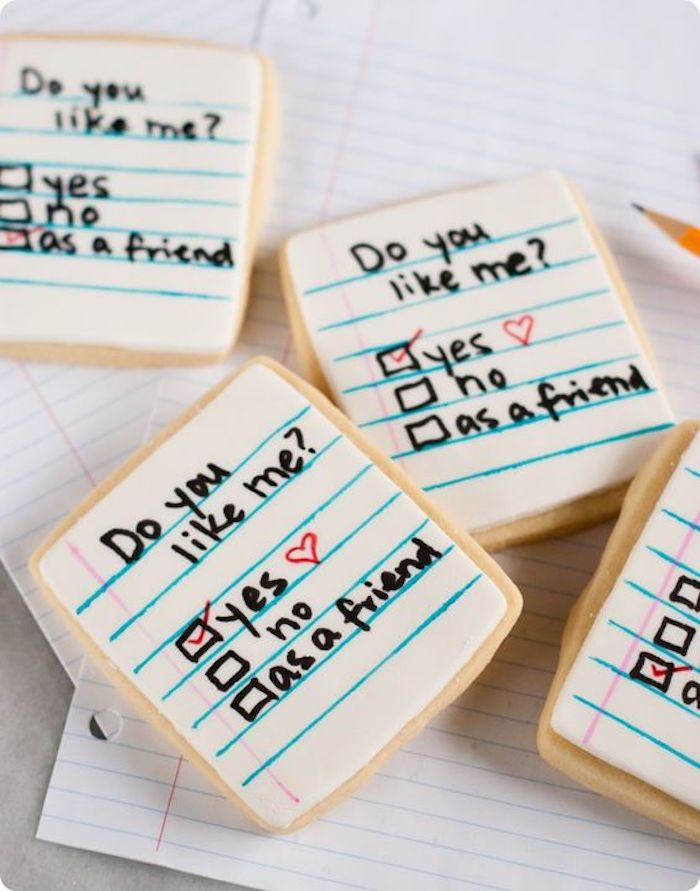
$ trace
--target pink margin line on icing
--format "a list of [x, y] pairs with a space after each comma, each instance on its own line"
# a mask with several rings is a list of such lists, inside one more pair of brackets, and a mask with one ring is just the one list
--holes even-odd
[[[663, 600], [671, 580], [679, 568], [671, 564], [657, 592], [657, 596]], [[693, 537], [697, 530], [693, 528], [689, 528], [683, 539], [675, 556], [675, 560], [680, 560], [688, 548]], [[602, 716], [600, 712], [596, 712], [591, 721], [583, 737], [583, 745], [587, 745], [592, 738]], [[612, 680], [601, 702], [601, 708], [605, 708], [612, 697], [622, 677], [616, 674]], [[639, 637], [643, 634], [657, 609], [660, 604], [655, 599], [650, 606], [642, 622], [638, 632]], [[639, 643], [636, 638], [630, 644], [619, 668], [625, 672]], [[699, 510], [693, 521], [694, 527], [700, 523], [700, 511]]]
[[[69, 551], [98, 584], [103, 585], [105, 581], [76, 545], [66, 540], [66, 545]], [[267, 767], [266, 772], [273, 781], [287, 797], [297, 805], [302, 800], [271, 769]], [[114, 590], [110, 587], [106, 589], [109, 594], [129, 616], [133, 614]], [[201, 690], [191, 680], [187, 682], [191, 688], [208, 707], [213, 704]], [[242, 741], [242, 745], [258, 764], [262, 764], [263, 760], [246, 741]], [[218, 711], [214, 712], [218, 720], [225, 726], [227, 730], [233, 733], [235, 731]], [[167, 659], [181, 678], [184, 673], [168, 653]], [[151, 643], [156, 644], [155, 640], [147, 629], [139, 625], [140, 630], [148, 638]]]

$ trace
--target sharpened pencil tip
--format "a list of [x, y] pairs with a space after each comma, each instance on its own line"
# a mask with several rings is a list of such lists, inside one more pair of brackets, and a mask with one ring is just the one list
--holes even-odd
[[639, 204], [634, 202], [631, 202], [632, 207], [633, 207], [640, 212], [644, 212], [645, 208]]

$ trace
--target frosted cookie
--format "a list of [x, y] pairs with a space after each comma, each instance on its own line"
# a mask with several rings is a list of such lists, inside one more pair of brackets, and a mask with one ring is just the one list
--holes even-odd
[[113, 36], [5, 35], [0, 103], [3, 150], [0, 160], [0, 354], [21, 358], [130, 365], [191, 364], [218, 360], [233, 346], [244, 315], [252, 255], [262, 197], [263, 138], [267, 144], [268, 73], [262, 59], [252, 52], [211, 44]]
[[306, 375], [325, 390], [377, 446], [394, 458], [435, 501], [489, 549], [564, 532], [600, 520], [618, 511], [626, 484], [673, 420], [632, 306], [607, 249], [573, 188], [559, 174], [546, 172], [476, 188], [431, 196], [336, 222], [292, 237], [284, 248], [282, 262], [286, 296]]
[[686, 422], [671, 433], [631, 485], [620, 516], [594, 577], [572, 611], [564, 633], [560, 663], [539, 724], [538, 746], [543, 758], [578, 781], [695, 840], [700, 841], [700, 463], [700, 422]]
[[272, 831], [298, 828], [351, 789], [472, 681], [487, 663], [521, 611], [521, 596], [499, 567], [471, 539], [449, 525], [415, 486], [362, 438], [352, 425], [311, 387], [268, 360], [255, 360], [218, 386], [107, 481], [62, 524], [31, 559], [34, 576], [89, 651], [182, 751], [254, 820]]

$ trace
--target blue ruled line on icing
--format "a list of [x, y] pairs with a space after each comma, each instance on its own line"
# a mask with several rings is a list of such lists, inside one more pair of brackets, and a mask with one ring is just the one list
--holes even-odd
[[500, 473], [518, 469], [525, 466], [565, 456], [612, 443], [626, 440], [663, 431], [675, 425], [669, 422], [651, 427], [643, 428], [603, 439], [581, 443], [564, 449], [539, 455], [509, 464], [503, 465], [430, 485], [424, 487], [424, 491], [430, 491], [450, 486], [478, 478], [486, 477]]
[[29, 128], [23, 128], [4, 126], [0, 126], [0, 133], [8, 134], [29, 135], [52, 137], [66, 137], [96, 139], [104, 138], [113, 141], [130, 140], [150, 142], [159, 146], [166, 145], [204, 145], [209, 146], [217, 144], [228, 145], [250, 145], [250, 139], [234, 139], [223, 137], [210, 137], [184, 138], [130, 133], [126, 132], [115, 133], [109, 132], [94, 132]]
[[[160, 537], [145, 547], [139, 560], [125, 565], [106, 579], [96, 590], [77, 607], [76, 614], [80, 614], [86, 609], [109, 588], [138, 564], [160, 543], [167, 539], [170, 534], [194, 513], [193, 509], [188, 509], [169, 526], [165, 529]], [[262, 450], [274, 437], [306, 415], [311, 410], [308, 405], [275, 428], [268, 434], [242, 459], [238, 463], [223, 480], [208, 493], [195, 503], [198, 508], [233, 480], [238, 472]]]
[[700, 767], [700, 763], [691, 757], [671, 746], [659, 738], [647, 732], [616, 714], [592, 702], [577, 694], [573, 694], [573, 698], [581, 703], [630, 730], [655, 745], [694, 767]]
[[[167, 204], [189, 206], [210, 206], [232, 208], [240, 208], [240, 203], [213, 199], [206, 199], [182, 197], [160, 196], [117, 196], [111, 195], [107, 197], [94, 196], [82, 198], [71, 198], [71, 201], [85, 201], [105, 203]], [[55, 198], [55, 192], [41, 192], [33, 191], [29, 193], [22, 189], [14, 188], [2, 188], [0, 193], [4, 197], [27, 199], [36, 198]]]
[[323, 618], [335, 607], [338, 600], [347, 596], [358, 587], [375, 571], [389, 559], [428, 524], [430, 519], [426, 519], [373, 565], [362, 573], [344, 592], [333, 599], [325, 608], [258, 666], [250, 669], [248, 673], [231, 689], [193, 722], [192, 727], [196, 729], [217, 709], [234, 695], [252, 675], [256, 674], [291, 646], [298, 638], [306, 633]]
[[[602, 330], [625, 326], [629, 323], [624, 320], [616, 320], [565, 332], [535, 341], [530, 342], [526, 347], [520, 344], [476, 356], [468, 360], [468, 364], [463, 366], [471, 368], [476, 362], [486, 360], [501, 355], [526, 349], [530, 351], [539, 346]], [[438, 364], [424, 368], [419, 369], [346, 388], [340, 392], [345, 395], [360, 391], [397, 383], [409, 379], [445, 372], [445, 364]]]
[[671, 518], [695, 531], [700, 532], [700, 525], [666, 508], [662, 508], [662, 512]]
[[157, 289], [148, 289], [91, 284], [49, 281], [36, 279], [25, 279], [5, 277], [0, 278], [0, 283], [18, 286], [43, 287], [58, 289], [81, 290], [115, 293], [148, 295], [162, 297], [221, 301], [230, 301], [234, 299], [231, 295], [220, 295], [205, 293], [176, 291]]
[[[437, 252], [429, 255], [397, 263], [383, 268], [374, 272], [368, 272], [348, 277], [304, 290], [304, 295], [310, 295], [326, 291], [371, 278], [375, 278], [417, 265], [431, 262], [437, 260], [444, 260], [443, 252]], [[572, 224], [579, 221], [579, 217], [571, 217], [565, 219], [518, 231], [489, 239], [482, 239], [474, 243], [457, 248], [453, 248], [448, 251], [449, 256], [455, 256], [476, 249], [486, 249], [489, 245]]]
[[[214, 606], [234, 587], [269, 558], [279, 548], [320, 514], [339, 497], [352, 487], [361, 477], [373, 468], [374, 464], [367, 464], [327, 499], [313, 510], [289, 532], [282, 539], [278, 541], [254, 563], [249, 566], [214, 597], [210, 599], [210, 606]], [[138, 673], [169, 644], [179, 636], [194, 620], [199, 614], [195, 613], [156, 647], [139, 663], [133, 669], [134, 673]], [[326, 451], [343, 438], [338, 436], [323, 450]]]
[[[229, 110], [230, 111], [251, 111], [251, 106], [242, 104], [230, 104], [218, 102], [207, 102], [200, 100], [174, 101], [151, 99], [131, 98], [120, 96], [115, 98], [101, 95], [99, 108], [104, 105], [124, 105], [135, 110], [156, 107], [186, 107]], [[71, 95], [62, 94], [52, 95], [29, 93], [18, 91], [6, 92], [0, 92], [0, 98], [15, 100], [44, 101], [48, 100], [73, 104], [84, 103], [88, 104], [91, 109], [97, 109], [94, 105], [94, 97], [86, 93]]]
[[657, 556], [664, 561], [688, 572], [698, 578], [700, 578], [700, 571], [657, 548], [647, 544], [646, 549]]
[[[88, 236], [92, 233], [104, 233], [152, 235], [165, 237], [194, 238], [210, 239], [220, 241], [237, 242], [239, 239], [229, 234], [225, 234], [206, 232], [198, 232], [171, 230], [155, 230], [151, 229], [85, 225], [76, 225], [42, 222], [40, 226], [41, 230], [66, 230], [78, 233], [85, 232]], [[19, 231], [26, 228], [27, 225], [9, 221], [3, 224]]]
[[[354, 682], [350, 688], [333, 702], [283, 746], [267, 759], [243, 781], [242, 786], [246, 786], [291, 748], [366, 682], [445, 613], [469, 590], [482, 578], [484, 574], [478, 573], [465, 585], [454, 593], [411, 632], [405, 637], [385, 656], [368, 671]], [[398, 598], [402, 592], [397, 593]]]
[[[665, 656], [669, 657], [669, 651], [652, 640], [645, 637], [626, 626], [613, 619], [608, 619], [607, 623], [611, 626], [653, 649]], [[679, 654], [672, 654], [672, 658], [683, 665], [696, 671], [698, 670], [698, 666], [696, 666], [684, 659]]]
[[697, 478], [700, 478], [700, 472], [688, 467], [684, 467], [685, 471]]
[[[1, 159], [0, 164], [14, 166], [24, 166], [28, 165], [34, 168], [53, 168], [74, 170], [78, 172], [85, 170], [135, 174], [158, 175], [199, 176], [218, 178], [231, 178], [240, 179], [245, 178], [247, 174], [237, 171], [222, 171], [194, 168], [156, 167], [148, 167], [129, 165], [114, 165], [77, 162], [73, 163], [32, 159]], [[98, 200], [93, 198], [84, 198], [84, 200]], [[73, 195], [70, 200], [74, 200]]]
[[[316, 572], [347, 544], [368, 525], [398, 499], [401, 493], [397, 492], [386, 500], [366, 518], [356, 526], [324, 554], [323, 560], [314, 564], [290, 584], [277, 597], [270, 599], [266, 605], [251, 617], [250, 622], [252, 626], [271, 609], [287, 598], [289, 594]], [[166, 700], [196, 674], [239, 636], [249, 630], [244, 625], [210, 651], [188, 672], [161, 696], [161, 700]], [[318, 615], [314, 620], [306, 625], [307, 630], [317, 621]], [[285, 645], [288, 649], [290, 641]]]
[[[584, 292], [520, 308], [516, 311], [520, 313], [535, 312], [553, 307], [591, 298], [609, 293], [608, 287], [596, 290]], [[513, 317], [513, 311], [507, 311], [479, 319], [472, 322], [466, 322], [429, 332], [421, 333], [421, 342], [433, 337], [452, 332], [474, 328], [491, 322]], [[344, 354], [334, 358], [332, 362], [339, 362], [362, 356], [366, 354], [401, 348], [406, 344], [406, 340], [387, 342]]]
[[[550, 414], [542, 414], [521, 421], [503, 425], [496, 428], [455, 438], [441, 442], [430, 444], [418, 450], [411, 449], [390, 455], [391, 459], [401, 459], [418, 455], [434, 449], [459, 444], [508, 431], [551, 419]], [[657, 392], [655, 389], [638, 391], [577, 406], [558, 412], [560, 418], [574, 413], [633, 398], [651, 394]]]
[[493, 391], [491, 394], [477, 393], [460, 397], [440, 403], [435, 403], [431, 405], [377, 418], [357, 425], [362, 428], [415, 416], [423, 412], [430, 413], [438, 409], [451, 406], [507, 391], [531, 384], [543, 382], [559, 377], [605, 366], [620, 361], [627, 361], [638, 358], [639, 354], [633, 353], [575, 367], [514, 383]]
[[[55, 260], [60, 259], [127, 263], [134, 267], [141, 266], [176, 266], [182, 269], [201, 269], [218, 270], [233, 273], [237, 268], [236, 264], [230, 265], [219, 264], [198, 260], [193, 257], [187, 261], [176, 259], [151, 259], [147, 257], [143, 259], [132, 259], [128, 256], [100, 255], [77, 253], [72, 254], [35, 251], [29, 246], [15, 251], [19, 254], [30, 255], [32, 260], [41, 259]], [[222, 297], [216, 298], [212, 295], [206, 295], [208, 299], [233, 299], [228, 297]], [[136, 247], [136, 251], [146, 252], [147, 248], [145, 244], [142, 248]], [[193, 296], [186, 293], [179, 293], [170, 296]], [[131, 230], [138, 234], [142, 234], [140, 230]], [[158, 291], [153, 293], [166, 293]]]
[[630, 676], [629, 674], [618, 667], [596, 656], [588, 656], [592, 661], [608, 669], [621, 678], [631, 681], [636, 685], [658, 696], [663, 700], [677, 707], [696, 718], [700, 718], [700, 712], [696, 709], [690, 709], [682, 703], [675, 700], [658, 689], [646, 683], [639, 678]]
[[[319, 327], [317, 331], [321, 333], [338, 328], [416, 308], [423, 308], [439, 301], [456, 298], [465, 294], [515, 282], [517, 278], [507, 278], [462, 288], [443, 294], [385, 309], [354, 316]], [[535, 276], [569, 267], [573, 265], [598, 259], [597, 254], [589, 254], [556, 263], [552, 263], [545, 267], [534, 270], [521, 278], [528, 279]]]
[[[333, 649], [327, 656], [316, 663], [296, 684], [283, 694], [267, 709], [251, 722], [215, 753], [216, 757], [223, 755], [252, 729], [257, 726], [279, 705], [283, 702], [322, 667], [348, 644], [359, 635], [364, 633], [361, 628], [357, 628], [339, 643]], [[393, 603], [397, 602], [404, 594], [425, 577], [429, 571], [455, 549], [455, 545], [450, 545], [443, 553], [441, 557], [435, 560], [422, 569], [412, 578], [391, 598], [386, 601], [366, 620], [366, 624], [371, 625]]]
[[[304, 464], [300, 471], [283, 482], [255, 508], [230, 530], [212, 545], [199, 559], [197, 563], [191, 565], [172, 580], [159, 592], [117, 628], [109, 637], [109, 642], [114, 642], [126, 631], [185, 578], [202, 565], [220, 546], [226, 542], [242, 528], [246, 526], [249, 521], [274, 500], [290, 485], [302, 476], [327, 452], [341, 439], [341, 434], [317, 451], [311, 460]], [[213, 605], [219, 600], [221, 595], [209, 602]], [[367, 465], [362, 472], [366, 472], [371, 465]]]
[[666, 600], [662, 598], [630, 579], [625, 579], [625, 584], [632, 588], [642, 595], [659, 603], [665, 607], [673, 610], [694, 623], [700, 625], [700, 618], [687, 610], [682, 608], [677, 602]]

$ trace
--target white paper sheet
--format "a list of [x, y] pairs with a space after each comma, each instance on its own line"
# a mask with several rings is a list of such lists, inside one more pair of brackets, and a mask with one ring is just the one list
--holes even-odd
[[[652, 340], [676, 412], [681, 416], [698, 412], [697, 333], [700, 266], [654, 231], [628, 207], [632, 200], [690, 219], [700, 219], [698, 59], [700, 20], [691, 4], [658, 0], [580, 3], [545, 0], [421, 4], [402, 0], [359, 0], [351, 5], [327, 2], [215, 3], [190, 8], [150, 2], [134, 8], [104, 0], [60, 14], [60, 2], [39, 3], [42, 27], [151, 28], [246, 41], [254, 35], [277, 67], [285, 133], [265, 239], [269, 249], [301, 227], [394, 200], [543, 167], [561, 168], [581, 186], [625, 273]], [[563, 618], [598, 560], [605, 529], [500, 557], [524, 591], [527, 612], [478, 684], [384, 768], [357, 796], [305, 831], [288, 838], [264, 838], [249, 827], [104, 684], [91, 666], [76, 693], [38, 834], [42, 837], [269, 889], [350, 887], [389, 888], [593, 889], [603, 887], [686, 890], [700, 871], [700, 859], [694, 846], [570, 782], [544, 765], [534, 748], [536, 720], [554, 667]], [[111, 705], [125, 714], [124, 729], [115, 742], [98, 742], [86, 730], [91, 711]], [[194, 397], [197, 386], [189, 372], [164, 383], [158, 420]], [[256, 284], [258, 312], [278, 319], [276, 275], [264, 267]], [[11, 20], [16, 28], [39, 22], [19, 3]], [[233, 8], [248, 16], [249, 34], [232, 27]]]

